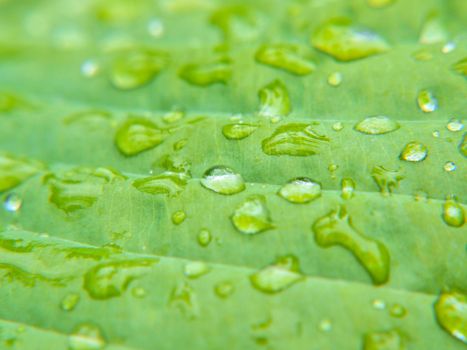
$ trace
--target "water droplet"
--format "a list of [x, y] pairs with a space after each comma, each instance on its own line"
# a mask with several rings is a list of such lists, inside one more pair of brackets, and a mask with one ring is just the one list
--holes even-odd
[[336, 176], [334, 174], [337, 170], [340, 167], [336, 164], [332, 163], [328, 165], [328, 170], [331, 174], [332, 177]]
[[339, 72], [334, 72], [329, 75], [327, 80], [329, 85], [334, 86], [332, 87], [337, 87], [342, 83], [343, 79], [343, 74]]
[[337, 122], [332, 125], [332, 129], [337, 132], [341, 131], [344, 127], [343, 123], [341, 122]]
[[148, 272], [150, 267], [157, 262], [157, 259], [140, 259], [136, 260], [115, 261], [97, 265], [88, 271], [84, 276], [84, 288], [92, 299], [102, 300], [117, 297], [124, 293], [132, 281]]
[[440, 132], [437, 130], [436, 130], [432, 132], [432, 136], [436, 138], [439, 138], [440, 136]]
[[454, 162], [450, 161], [449, 161], [444, 164], [444, 170], [447, 172], [452, 172], [456, 170], [457, 168], [457, 166]]
[[461, 154], [465, 157], [467, 157], [467, 133], [465, 133], [460, 143], [459, 142], [458, 148]]
[[364, 343], [363, 350], [405, 350], [405, 341], [402, 335], [396, 330], [387, 330], [389, 331], [373, 332], [365, 334], [364, 339]]
[[174, 212], [172, 215], [172, 221], [175, 225], [179, 225], [184, 222], [186, 218], [186, 213], [182, 210], [181, 210]]
[[451, 335], [454, 337], [467, 344], [467, 299], [466, 295], [456, 292], [445, 292], [441, 293], [434, 306], [436, 318], [441, 327]]
[[98, 74], [100, 70], [100, 66], [99, 65], [95, 60], [89, 59], [85, 61], [84, 61], [81, 66], [81, 72], [84, 76], [89, 78], [94, 77]]
[[133, 287], [131, 291], [132, 296], [139, 299], [146, 297], [147, 293], [145, 289], [141, 287]]
[[36, 174], [45, 168], [43, 164], [39, 162], [31, 160], [21, 157], [14, 156], [9, 154], [0, 153], [0, 193], [11, 189], [15, 187], [30, 177]]
[[210, 243], [212, 240], [212, 236], [209, 230], [205, 229], [202, 229], [198, 234], [197, 239], [198, 243], [203, 247], [207, 247]]
[[165, 123], [171, 124], [176, 123], [182, 120], [185, 116], [185, 112], [182, 110], [174, 110], [164, 114], [162, 118]]
[[341, 184], [342, 193], [341, 195], [343, 199], [347, 200], [353, 197], [355, 192], [356, 184], [354, 180], [350, 178], [343, 178]]
[[428, 15], [422, 27], [420, 35], [419, 42], [423, 44], [434, 44], [444, 42], [447, 38], [447, 34], [445, 29], [441, 22], [439, 17], [437, 13], [433, 12]]
[[378, 310], [384, 310], [386, 308], [386, 304], [383, 300], [379, 299], [374, 299], [372, 303], [373, 307]]
[[332, 324], [331, 320], [327, 319], [322, 319], [324, 320], [321, 320], [318, 327], [320, 331], [325, 332], [330, 332], [332, 329]]
[[4, 205], [5, 210], [6, 210], [10, 212], [18, 212], [22, 205], [22, 200], [17, 194], [13, 193], [11, 193], [5, 198]]
[[159, 19], [158, 18], [154, 18], [150, 20], [149, 21], [147, 27], [148, 33], [152, 36], [156, 38], [157, 38], [161, 37], [164, 33], [164, 26], [163, 22]]
[[80, 299], [80, 295], [75, 293], [71, 293], [67, 295], [62, 299], [60, 306], [63, 311], [70, 311], [74, 310], [77, 305], [78, 304]]
[[413, 141], [407, 144], [402, 151], [399, 157], [402, 160], [410, 162], [418, 162], [422, 161], [426, 158], [428, 154], [428, 150], [426, 146], [418, 142]]
[[106, 342], [104, 337], [99, 327], [95, 325], [91, 324], [80, 324], [73, 332], [69, 337], [68, 341], [70, 350], [101, 350], [106, 346]]
[[456, 48], [456, 44], [453, 42], [448, 42], [442, 47], [441, 51], [442, 53], [447, 54], [455, 50]]
[[286, 87], [280, 80], [275, 80], [270, 83], [266, 85], [259, 90], [258, 94], [260, 101], [260, 106], [259, 115], [270, 118], [280, 116], [286, 116], [291, 113], [292, 109], [290, 100], [289, 93]]
[[250, 276], [250, 280], [254, 288], [266, 293], [277, 293], [283, 291], [304, 278], [300, 271], [298, 258], [292, 255], [288, 255], [280, 258], [272, 265], [266, 267]]
[[176, 173], [168, 172], [162, 174], [145, 178], [138, 179], [133, 182], [133, 185], [138, 191], [155, 195], [161, 194], [170, 197], [174, 197], [180, 194], [184, 190], [187, 183], [187, 176], [181, 173]]
[[387, 195], [393, 192], [393, 190], [399, 186], [399, 183], [404, 177], [402, 170], [390, 170], [382, 166], [375, 166], [372, 171], [371, 175], [374, 180], [379, 187], [380, 191], [383, 195]]
[[368, 272], [376, 285], [383, 284], [389, 280], [390, 264], [390, 257], [387, 248], [380, 242], [361, 233], [354, 227], [348, 214], [342, 205], [338, 211], [333, 210], [328, 214], [316, 220], [312, 227], [316, 243], [320, 246], [324, 248], [340, 245], [349, 250]]
[[245, 183], [241, 175], [237, 173], [233, 170], [227, 167], [223, 166], [216, 166], [209, 169], [205, 172], [201, 181], [202, 186], [215, 192], [221, 194], [226, 195], [230, 195], [235, 194], [241, 192], [245, 189]]
[[432, 112], [438, 109], [438, 102], [433, 93], [427, 90], [424, 90], [420, 91], [417, 98], [417, 102], [419, 107], [423, 112], [428, 113]]
[[117, 88], [123, 90], [129, 90], [141, 87], [151, 82], [154, 78], [168, 63], [168, 57], [165, 52], [149, 49], [132, 49], [120, 53], [113, 61], [109, 78], [112, 84]]
[[179, 151], [185, 147], [188, 141], [188, 139], [181, 139], [173, 144], [173, 147], [174, 151]]
[[240, 140], [245, 138], [249, 136], [255, 132], [258, 128], [258, 126], [256, 125], [244, 123], [236, 123], [232, 124], [228, 124], [223, 127], [222, 130], [224, 137], [230, 140]]
[[192, 84], [200, 86], [208, 86], [216, 83], [227, 84], [231, 77], [232, 73], [232, 63], [230, 59], [226, 57], [224, 57], [205, 63], [194, 63], [183, 66], [179, 72], [180, 78]]
[[183, 282], [174, 287], [170, 295], [169, 300], [169, 305], [178, 309], [179, 309], [182, 314], [189, 319], [192, 319], [196, 317], [198, 313], [198, 305], [196, 295], [193, 289], [187, 282]]
[[457, 73], [464, 76], [464, 77], [467, 76], [467, 57], [464, 58], [457, 62], [452, 65], [452, 69]]
[[228, 281], [224, 281], [216, 284], [214, 288], [215, 294], [219, 297], [224, 299], [228, 297], [234, 293], [235, 289], [234, 285], [230, 282]]
[[463, 130], [464, 126], [461, 120], [455, 118], [451, 118], [447, 125], [448, 126], [446, 126], [449, 131], [456, 132]]
[[311, 40], [314, 47], [328, 54], [341, 61], [349, 61], [363, 58], [388, 51], [390, 47], [388, 43], [379, 35], [365, 28], [353, 25], [349, 19], [345, 18], [336, 18], [330, 20], [319, 26], [313, 35]]
[[372, 135], [379, 135], [389, 133], [397, 130], [401, 127], [398, 123], [385, 116], [372, 116], [374, 117], [369, 117], [361, 121], [354, 126], [355, 130], [365, 134]]
[[281, 187], [278, 193], [281, 197], [287, 200], [292, 203], [302, 204], [307, 203], [321, 196], [321, 185], [318, 183], [308, 178], [304, 177], [301, 177], [290, 180], [288, 183]]
[[274, 225], [272, 224], [269, 212], [267, 208], [264, 196], [260, 195], [256, 195], [248, 198], [239, 205], [231, 217], [232, 223], [239, 232], [250, 235], [259, 233], [268, 230], [273, 229]]
[[158, 127], [151, 121], [149, 119], [137, 117], [130, 117], [121, 125], [120, 125], [116, 133], [115, 142], [119, 150], [126, 156], [132, 156], [155, 147], [162, 143], [168, 135], [167, 131]]
[[188, 262], [184, 267], [184, 274], [189, 278], [197, 278], [208, 273], [210, 271], [210, 267], [204, 262], [198, 261], [191, 261], [193, 262]]
[[464, 225], [465, 221], [465, 212], [462, 206], [459, 204], [454, 196], [448, 197], [443, 205], [443, 211], [442, 215], [444, 222], [448, 225], [452, 227], [460, 227]]
[[262, 141], [262, 149], [265, 154], [275, 156], [285, 155], [294, 156], [308, 156], [318, 154], [321, 146], [327, 143], [330, 139], [326, 136], [318, 134], [310, 124], [303, 124], [293, 123], [291, 124], [286, 124], [278, 127], [271, 136]]
[[395, 304], [390, 308], [389, 312], [392, 317], [398, 318], [402, 318], [406, 316], [407, 312], [406, 308], [403, 306], [399, 304]]
[[395, 3], [396, 0], [367, 0], [367, 3], [370, 7], [375, 8], [383, 8]]
[[287, 72], [301, 76], [307, 75], [313, 72], [317, 68], [310, 54], [306, 48], [292, 44], [267, 44], [269, 45], [264, 45], [256, 52], [255, 59], [260, 63], [285, 70]]

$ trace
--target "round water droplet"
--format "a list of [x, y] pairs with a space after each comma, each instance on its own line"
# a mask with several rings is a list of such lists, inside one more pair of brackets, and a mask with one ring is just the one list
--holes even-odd
[[22, 200], [17, 194], [13, 193], [11, 193], [5, 198], [4, 205], [5, 210], [9, 211], [10, 212], [18, 212], [20, 209], [22, 205]]
[[337, 122], [332, 125], [332, 129], [337, 132], [341, 131], [344, 127], [343, 123], [341, 122]]
[[467, 344], [467, 295], [456, 292], [445, 292], [440, 294], [440, 295], [434, 306], [436, 318], [438, 322], [444, 330], [454, 337]]
[[324, 320], [321, 320], [318, 327], [320, 331], [325, 332], [330, 332], [332, 329], [332, 324], [331, 320], [327, 319], [322, 319]]
[[180, 225], [186, 218], [186, 213], [182, 210], [181, 210], [174, 212], [172, 215], [172, 222], [176, 225]]
[[456, 48], [456, 44], [453, 42], [448, 42], [441, 48], [442, 53], [446, 54], [451, 52], [455, 50]]
[[101, 332], [100, 328], [95, 325], [91, 324], [80, 324], [75, 330], [69, 337], [68, 341], [70, 350], [101, 350], [106, 346], [106, 342]]
[[376, 300], [373, 300], [372, 304], [375, 309], [382, 310], [386, 308], [386, 304], [383, 300], [379, 299], [374, 299]]
[[73, 293], [66, 295], [62, 300], [60, 306], [62, 310], [67, 311], [72, 311], [77, 305], [80, 299], [80, 295], [75, 293]]
[[215, 192], [221, 194], [226, 195], [230, 195], [238, 193], [245, 189], [245, 184], [243, 179], [241, 175], [235, 172], [231, 169], [227, 167], [223, 166], [216, 166], [207, 170], [204, 175], [201, 181], [202, 186]]
[[343, 74], [339, 72], [334, 72], [329, 75], [327, 80], [329, 85], [334, 86], [332, 87], [337, 87], [342, 83], [343, 79]]
[[443, 211], [442, 215], [444, 222], [448, 225], [452, 227], [460, 227], [464, 225], [465, 221], [465, 212], [462, 206], [459, 204], [454, 196], [450, 196], [452, 197], [448, 197], [443, 205]]
[[394, 304], [390, 309], [389, 311], [391, 316], [397, 318], [402, 318], [406, 316], [407, 312], [406, 308], [403, 306], [399, 304]]
[[453, 118], [448, 122], [447, 126], [446, 126], [449, 131], [456, 132], [463, 130], [464, 126], [462, 122], [459, 119]]
[[90, 77], [88, 78], [95, 77], [99, 72], [100, 68], [99, 64], [95, 61], [91, 59], [84, 61], [81, 66], [81, 73], [86, 77]]
[[235, 288], [234, 286], [231, 282], [227, 281], [223, 281], [215, 285], [214, 290], [217, 296], [219, 296], [221, 298], [226, 298], [233, 294], [234, 290], [235, 292]]
[[248, 198], [239, 205], [231, 217], [232, 223], [239, 232], [250, 235], [255, 234], [274, 228], [274, 225], [272, 224], [269, 212], [267, 208], [264, 196], [256, 195]]
[[418, 142], [413, 141], [407, 144], [402, 151], [399, 157], [402, 160], [410, 162], [418, 162], [422, 161], [426, 158], [428, 154], [428, 150], [426, 146]]
[[432, 132], [432, 136], [436, 138], [439, 138], [440, 136], [440, 132], [437, 130], [436, 130]]
[[428, 113], [435, 111], [438, 109], [438, 102], [436, 98], [433, 94], [433, 93], [427, 90], [424, 90], [420, 91], [417, 98], [417, 102], [419, 107], [423, 112]]
[[205, 229], [203, 229], [198, 233], [197, 240], [198, 242], [201, 246], [206, 247], [209, 245], [212, 240], [212, 236], [209, 230]]
[[146, 290], [144, 288], [140, 287], [133, 287], [131, 291], [132, 296], [136, 298], [144, 298], [147, 294]]
[[161, 37], [164, 33], [164, 27], [163, 23], [160, 19], [154, 18], [148, 22], [147, 29], [149, 34], [154, 37], [157, 38]]
[[398, 123], [385, 116], [372, 116], [374, 117], [369, 117], [361, 121], [355, 125], [354, 129], [362, 133], [370, 135], [379, 135], [389, 133], [398, 130], [400, 126]]
[[447, 172], [452, 172], [456, 170], [457, 168], [456, 164], [454, 162], [450, 161], [449, 161], [447, 162], [446, 162], [444, 166], [444, 170]]
[[283, 186], [281, 188], [278, 193], [281, 197], [287, 200], [292, 203], [302, 204], [307, 203], [321, 196], [321, 185], [308, 178], [304, 177], [293, 179]]
[[189, 278], [197, 278], [208, 273], [210, 270], [209, 266], [204, 262], [198, 261], [194, 261], [192, 262], [188, 262], [184, 267], [184, 274]]

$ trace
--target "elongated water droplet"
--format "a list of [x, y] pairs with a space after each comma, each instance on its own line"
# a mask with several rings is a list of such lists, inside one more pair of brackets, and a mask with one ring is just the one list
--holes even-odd
[[245, 138], [249, 136], [255, 132], [258, 128], [258, 126], [256, 125], [244, 123], [237, 123], [233, 124], [230, 124], [226, 125], [222, 128], [222, 132], [225, 138], [229, 139], [230, 140], [240, 140]]
[[6, 191], [15, 187], [21, 183], [25, 180], [46, 168], [42, 163], [22, 157], [18, 157], [10, 154], [0, 153], [0, 192]]
[[4, 205], [5, 210], [9, 211], [10, 212], [18, 212], [20, 209], [22, 205], [22, 200], [17, 194], [13, 193], [11, 193], [5, 198]]
[[328, 54], [341, 61], [349, 61], [363, 58], [388, 51], [390, 47], [388, 43], [379, 35], [365, 28], [353, 25], [349, 19], [345, 18], [336, 18], [328, 21], [319, 26], [311, 38], [312, 45], [316, 48]]
[[467, 133], [465, 133], [460, 143], [459, 142], [458, 148], [461, 154], [465, 157], [467, 157]]
[[304, 278], [300, 271], [298, 258], [292, 255], [288, 255], [280, 258], [272, 265], [266, 267], [250, 276], [250, 280], [254, 288], [266, 293], [277, 293], [283, 291]]
[[226, 57], [223, 57], [206, 63], [194, 63], [183, 66], [179, 72], [179, 77], [188, 82], [188, 83], [200, 86], [208, 86], [216, 83], [227, 84], [232, 74], [232, 64], [230, 59]]
[[241, 175], [237, 173], [233, 170], [227, 167], [223, 166], [216, 166], [207, 170], [203, 176], [201, 180], [202, 186], [215, 192], [221, 194], [226, 195], [230, 195], [235, 194], [241, 192], [245, 189], [245, 184], [243, 179]]
[[396, 330], [389, 330], [387, 331], [373, 332], [365, 334], [364, 339], [364, 343], [363, 350], [406, 350], [404, 337]]
[[72, 350], [99, 350], [103, 349], [106, 345], [106, 341], [99, 327], [93, 324], [80, 324], [73, 332], [69, 337], [68, 341], [69, 349]]
[[341, 122], [337, 122], [332, 125], [332, 129], [337, 132], [341, 131], [344, 127], [343, 123]]
[[374, 284], [379, 285], [385, 283], [389, 279], [390, 265], [390, 258], [389, 253], [384, 244], [372, 238], [367, 237], [356, 230], [352, 224], [351, 219], [346, 212], [344, 207], [341, 206], [338, 212], [334, 210], [328, 214], [316, 220], [312, 227], [316, 243], [321, 247], [326, 248], [338, 245], [342, 246], [350, 251], [368, 272], [373, 280]]
[[334, 87], [337, 87], [342, 83], [343, 79], [343, 74], [339, 72], [334, 72], [329, 75], [327, 80], [328, 84]]
[[459, 204], [454, 196], [450, 196], [452, 197], [448, 197], [443, 205], [443, 210], [442, 215], [444, 222], [448, 225], [452, 227], [460, 227], [464, 225], [465, 221], [465, 212], [462, 206]]
[[153, 122], [148, 119], [139, 117], [131, 117], [125, 121], [122, 125], [120, 125], [116, 133], [115, 142], [119, 150], [126, 156], [132, 156], [155, 147], [163, 142], [168, 135], [167, 131], [156, 126]]
[[433, 94], [433, 93], [427, 90], [424, 90], [420, 91], [417, 98], [417, 102], [419, 107], [423, 112], [428, 113], [436, 111], [438, 108], [438, 102], [436, 98]]
[[426, 146], [419, 142], [414, 141], [407, 144], [402, 151], [399, 157], [402, 160], [410, 162], [418, 162], [422, 161], [426, 158], [428, 154], [428, 150]]
[[260, 107], [259, 114], [262, 116], [271, 118], [280, 116], [278, 117], [286, 116], [291, 113], [292, 108], [288, 90], [284, 84], [279, 80], [275, 80], [270, 83], [266, 85], [259, 90], [258, 94], [260, 101]]
[[397, 130], [401, 127], [397, 122], [385, 116], [375, 116], [364, 119], [355, 125], [354, 129], [362, 133], [372, 135], [379, 135], [389, 133]]
[[307, 203], [321, 196], [321, 185], [308, 178], [304, 177], [300, 177], [295, 179], [290, 180], [288, 183], [281, 187], [278, 193], [281, 197], [287, 200], [292, 203], [302, 204]]
[[210, 270], [209, 266], [204, 262], [198, 261], [191, 261], [193, 262], [188, 262], [184, 267], [184, 274], [189, 278], [197, 278], [208, 273]]
[[406, 308], [403, 306], [399, 304], [395, 304], [390, 308], [389, 312], [392, 317], [398, 318], [402, 318], [406, 316], [407, 312]]
[[212, 240], [212, 236], [209, 230], [205, 229], [202, 229], [198, 234], [197, 239], [198, 243], [203, 247], [207, 247], [210, 243]]
[[444, 168], [445, 171], [449, 173], [455, 171], [457, 169], [457, 165], [453, 162], [451, 161], [449, 161], [445, 163], [443, 168]]
[[172, 215], [172, 221], [175, 225], [179, 225], [183, 222], [184, 222], [186, 218], [186, 213], [182, 210], [181, 210], [174, 212]]
[[74, 310], [74, 309], [77, 305], [80, 299], [80, 295], [75, 293], [69, 293], [71, 294], [67, 294], [62, 300], [60, 306], [63, 311], [67, 311], [68, 312]]
[[350, 178], [344, 178], [341, 183], [342, 193], [341, 195], [343, 199], [347, 200], [353, 197], [356, 185], [354, 180]]
[[248, 198], [238, 206], [231, 218], [233, 224], [239, 232], [250, 235], [255, 234], [274, 228], [274, 225], [272, 224], [269, 212], [267, 208], [264, 196], [256, 195]]
[[165, 195], [169, 197], [174, 197], [180, 194], [184, 190], [187, 183], [187, 178], [184, 174], [168, 172], [162, 174], [145, 178], [134, 180], [133, 185], [138, 191], [155, 195]]
[[388, 195], [393, 192], [393, 190], [399, 186], [399, 183], [404, 177], [402, 170], [398, 169], [399, 170], [391, 170], [386, 168], [382, 166], [375, 166], [372, 171], [371, 175], [374, 180], [379, 187], [380, 191], [383, 195]]
[[434, 306], [436, 318], [441, 327], [451, 335], [461, 341], [467, 344], [467, 295], [456, 292], [442, 292], [438, 298]]
[[463, 130], [464, 126], [461, 120], [455, 118], [451, 118], [446, 126], [446, 127], [449, 131], [456, 132]]
[[224, 299], [229, 297], [230, 296], [234, 293], [235, 289], [234, 285], [230, 282], [228, 281], [224, 281], [216, 284], [214, 288], [215, 294], [219, 297]]
[[278, 127], [271, 136], [262, 141], [262, 149], [265, 154], [275, 156], [285, 155], [294, 156], [308, 156], [318, 154], [321, 147], [331, 140], [326, 136], [318, 134], [310, 124], [303, 124], [293, 123], [291, 124], [286, 124]]
[[320, 331], [325, 332], [330, 332], [332, 329], [332, 324], [331, 320], [327, 319], [322, 319], [324, 320], [321, 320], [318, 327]]
[[452, 65], [452, 69], [457, 73], [464, 76], [465, 77], [467, 77], [467, 57], [464, 58], [457, 62]]
[[278, 68], [297, 75], [302, 76], [312, 73], [317, 68], [311, 56], [307, 49], [293, 44], [270, 44], [268, 45], [263, 45], [256, 53], [255, 58], [258, 62]]

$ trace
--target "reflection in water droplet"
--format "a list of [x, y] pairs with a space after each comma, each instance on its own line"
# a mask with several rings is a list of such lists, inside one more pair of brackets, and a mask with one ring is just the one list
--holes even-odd
[[341, 195], [343, 199], [347, 200], [353, 197], [355, 192], [356, 184], [354, 180], [350, 178], [343, 178], [341, 183], [342, 193]]
[[258, 128], [258, 126], [253, 124], [241, 123], [237, 123], [233, 124], [230, 124], [226, 125], [222, 128], [222, 132], [225, 138], [229, 139], [230, 140], [240, 140], [245, 138], [249, 136], [255, 132]]
[[332, 129], [337, 132], [341, 131], [344, 127], [343, 123], [341, 122], [337, 122], [332, 125]]
[[449, 131], [456, 132], [463, 130], [464, 126], [461, 120], [455, 118], [451, 118], [447, 125], [448, 126], [446, 126]]
[[274, 228], [274, 225], [272, 224], [269, 212], [266, 206], [265, 197], [261, 195], [256, 195], [248, 198], [239, 205], [231, 217], [232, 223], [239, 232], [250, 235], [259, 233]]
[[436, 318], [441, 327], [451, 335], [454, 337], [467, 344], [467, 296], [458, 292], [444, 292], [441, 293], [434, 306]]
[[433, 93], [427, 90], [424, 90], [420, 91], [417, 98], [417, 102], [419, 107], [423, 112], [428, 113], [435, 111], [438, 109], [438, 102], [436, 98], [433, 94]]
[[452, 172], [456, 170], [457, 168], [457, 166], [454, 162], [450, 161], [449, 161], [444, 164], [444, 170], [447, 172]]
[[182, 210], [181, 210], [174, 212], [172, 215], [172, 222], [176, 225], [180, 225], [186, 218], [186, 213]]
[[410, 162], [418, 162], [422, 161], [426, 158], [428, 154], [428, 150], [426, 146], [419, 142], [414, 141], [407, 144], [402, 151], [399, 157], [402, 160]]
[[245, 189], [245, 183], [241, 175], [235, 172], [230, 168], [223, 166], [216, 166], [209, 169], [205, 172], [201, 181], [202, 186], [215, 192], [221, 194], [226, 195], [230, 195], [235, 194], [241, 192]]
[[403, 336], [396, 330], [389, 330], [387, 331], [373, 332], [365, 334], [364, 339], [364, 343], [363, 350], [405, 350], [405, 341]]
[[72, 311], [77, 305], [80, 299], [80, 295], [75, 293], [71, 293], [67, 295], [62, 299], [60, 306], [63, 311]]
[[443, 205], [443, 211], [442, 215], [444, 222], [448, 225], [452, 227], [460, 227], [464, 225], [465, 221], [465, 212], [462, 206], [459, 204], [454, 196], [448, 197]]
[[400, 127], [398, 123], [385, 116], [373, 116], [364, 119], [355, 125], [354, 129], [362, 133], [370, 135], [379, 135], [389, 133], [398, 130]]
[[399, 304], [394, 304], [390, 309], [389, 311], [391, 316], [397, 318], [402, 318], [406, 316], [407, 312], [406, 308], [403, 306]]
[[234, 285], [231, 282], [227, 281], [222, 281], [224, 282], [220, 282], [215, 285], [214, 290], [217, 296], [224, 299], [228, 297], [234, 293], [235, 289]]
[[102, 349], [106, 346], [106, 342], [99, 327], [95, 325], [91, 324], [80, 324], [69, 337], [68, 342], [70, 350], [98, 350]]
[[210, 243], [212, 240], [212, 236], [209, 230], [205, 229], [201, 229], [201, 230], [198, 234], [197, 239], [198, 243], [203, 247], [207, 247]]
[[22, 205], [22, 200], [17, 194], [13, 193], [11, 193], [5, 198], [4, 205], [5, 210], [9, 211], [10, 212], [18, 212], [20, 209]]
[[383, 300], [379, 299], [374, 299], [376, 300], [373, 300], [372, 304], [375, 309], [382, 310], [386, 308], [386, 304]]
[[343, 79], [343, 74], [339, 72], [334, 72], [329, 75], [327, 80], [328, 84], [334, 87], [337, 87], [342, 83]]
[[307, 203], [321, 196], [321, 185], [308, 178], [304, 177], [293, 179], [288, 182], [288, 183], [281, 187], [278, 193], [281, 197], [287, 200], [292, 203], [302, 204]]
[[197, 278], [208, 273], [210, 270], [209, 266], [204, 262], [198, 261], [193, 261], [186, 263], [184, 267], [184, 275], [188, 277], [189, 278]]
[[95, 61], [91, 59], [87, 59], [89, 60], [84, 61], [81, 66], [81, 72], [84, 76], [89, 78], [94, 77], [99, 73], [100, 69], [100, 68], [99, 64]]

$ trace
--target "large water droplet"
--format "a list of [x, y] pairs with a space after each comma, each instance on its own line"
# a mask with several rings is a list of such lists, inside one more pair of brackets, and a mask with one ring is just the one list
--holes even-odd
[[444, 292], [441, 293], [434, 306], [436, 318], [442, 328], [454, 337], [467, 344], [467, 296], [458, 292]]
[[270, 83], [266, 85], [259, 90], [258, 94], [260, 101], [260, 107], [259, 114], [262, 116], [269, 117], [269, 118], [286, 116], [291, 113], [292, 108], [289, 93], [286, 87], [280, 80], [275, 80]]
[[197, 239], [198, 243], [203, 247], [207, 247], [210, 243], [212, 240], [212, 236], [209, 230], [205, 229], [202, 229], [198, 234]]
[[223, 136], [230, 140], [240, 140], [245, 138], [249, 136], [255, 132], [258, 128], [258, 126], [253, 124], [241, 123], [236, 123], [232, 124], [229, 124], [225, 125], [222, 129]]
[[293, 285], [295, 283], [303, 279], [305, 277], [300, 273], [299, 262], [295, 256], [289, 255], [280, 258], [272, 265], [266, 267], [250, 276], [250, 281], [255, 288], [266, 293], [277, 293], [286, 289]]
[[145, 178], [135, 180], [132, 185], [139, 191], [150, 194], [157, 195], [161, 194], [170, 197], [174, 197], [181, 193], [184, 190], [187, 183], [187, 178], [184, 174], [178, 173], [167, 172], [162, 174]]
[[462, 206], [459, 204], [454, 196], [450, 196], [452, 197], [448, 197], [443, 205], [443, 210], [442, 215], [444, 222], [448, 225], [452, 227], [460, 227], [464, 225], [465, 221], [465, 212]]
[[15, 187], [25, 180], [32, 176], [36, 174], [45, 168], [43, 164], [39, 162], [22, 157], [14, 156], [10, 154], [0, 153], [0, 192], [6, 191]]
[[6, 210], [10, 212], [18, 212], [22, 205], [22, 200], [17, 194], [13, 193], [11, 193], [5, 198], [4, 205], [5, 210]]
[[208, 273], [210, 271], [210, 267], [204, 262], [198, 261], [192, 261], [187, 263], [184, 267], [184, 274], [189, 278], [197, 278]]
[[341, 195], [343, 199], [347, 200], [353, 197], [355, 192], [356, 184], [354, 180], [350, 178], [344, 178], [341, 183], [342, 193]]
[[312, 227], [315, 239], [318, 245], [324, 248], [340, 245], [349, 250], [369, 273], [374, 283], [378, 285], [385, 283], [389, 279], [390, 265], [390, 257], [387, 248], [380, 242], [374, 239], [361, 234], [352, 224], [351, 219], [346, 212], [344, 207], [341, 206], [338, 212], [334, 210], [328, 214], [316, 220]]
[[216, 83], [227, 84], [232, 74], [232, 63], [230, 59], [226, 57], [223, 57], [206, 63], [194, 63], [183, 66], [179, 72], [180, 79], [181, 78], [189, 83], [200, 86], [208, 86]]
[[235, 289], [234, 285], [231, 282], [227, 281], [222, 281], [224, 282], [220, 282], [215, 285], [214, 290], [217, 296], [224, 299], [228, 297], [234, 293]]
[[310, 124], [304, 124], [293, 123], [291, 124], [286, 124], [278, 127], [271, 136], [262, 141], [262, 151], [268, 155], [278, 156], [282, 155], [297, 156], [308, 156], [318, 154], [320, 150], [320, 148], [330, 140], [327, 136], [321, 135], [316, 132]]
[[427, 147], [423, 144], [419, 142], [414, 141], [407, 144], [402, 151], [399, 157], [402, 160], [410, 162], [418, 162], [422, 161], [426, 158], [428, 154], [428, 150]]
[[445, 163], [443, 167], [445, 171], [449, 173], [455, 171], [457, 169], [457, 165], [453, 162], [451, 161], [449, 161]]
[[263, 45], [256, 53], [255, 58], [258, 62], [275, 67], [300, 76], [306, 75], [311, 73], [317, 68], [311, 56], [307, 49], [294, 44], [269, 44], [267, 45]]
[[332, 129], [337, 132], [338, 132], [342, 130], [343, 130], [344, 126], [345, 125], [341, 122], [336, 122], [332, 125]]
[[68, 342], [70, 350], [99, 350], [103, 349], [106, 345], [106, 341], [99, 327], [93, 324], [80, 324], [73, 332], [69, 337]]
[[371, 175], [374, 180], [379, 187], [380, 191], [383, 195], [387, 195], [393, 192], [394, 189], [398, 187], [399, 183], [404, 177], [402, 170], [398, 169], [399, 170], [391, 170], [386, 168], [382, 166], [375, 166], [372, 171]]
[[80, 299], [80, 295], [75, 293], [69, 293], [71, 294], [67, 294], [62, 300], [60, 304], [61, 309], [68, 312], [74, 310], [74, 309], [77, 305]]
[[223, 166], [216, 166], [207, 170], [203, 176], [201, 180], [202, 186], [215, 192], [221, 194], [226, 195], [230, 195], [238, 193], [245, 189], [245, 184], [243, 179], [241, 175], [237, 173], [233, 170], [227, 167]]
[[405, 350], [405, 341], [402, 335], [396, 330], [387, 330], [389, 331], [373, 332], [365, 334], [364, 339], [364, 343], [363, 350]]
[[115, 142], [118, 148], [124, 155], [131, 156], [135, 155], [143, 151], [148, 150], [162, 143], [169, 133], [165, 130], [160, 128], [148, 119], [139, 117], [130, 117], [121, 125], [120, 125], [116, 133]]
[[461, 120], [455, 118], [451, 118], [446, 126], [446, 127], [449, 131], [456, 132], [463, 130], [464, 126]]
[[428, 113], [433, 112], [438, 109], [438, 102], [436, 98], [433, 94], [433, 93], [427, 90], [424, 90], [420, 91], [417, 98], [417, 102], [419, 107], [423, 112]]
[[174, 212], [172, 215], [172, 220], [173, 224], [178, 225], [179, 225], [184, 222], [186, 218], [186, 213], [182, 210], [181, 210]]
[[290, 180], [288, 183], [281, 187], [278, 193], [280, 196], [292, 203], [296, 203], [300, 204], [307, 203], [321, 196], [321, 185], [308, 178], [304, 177], [300, 177], [295, 179]]
[[354, 26], [348, 18], [336, 18], [330, 20], [319, 26], [313, 35], [311, 41], [314, 47], [328, 54], [341, 61], [349, 61], [366, 57], [385, 52], [390, 48], [388, 43], [379, 35], [365, 28]]
[[269, 212], [267, 208], [264, 196], [256, 195], [248, 198], [239, 205], [231, 217], [232, 222], [236, 229], [242, 233], [250, 235], [255, 234], [274, 228], [274, 225], [272, 224]]
[[355, 125], [354, 129], [362, 133], [372, 135], [379, 135], [389, 133], [398, 130], [400, 127], [398, 123], [389, 118], [385, 116], [375, 116], [364, 119]]

